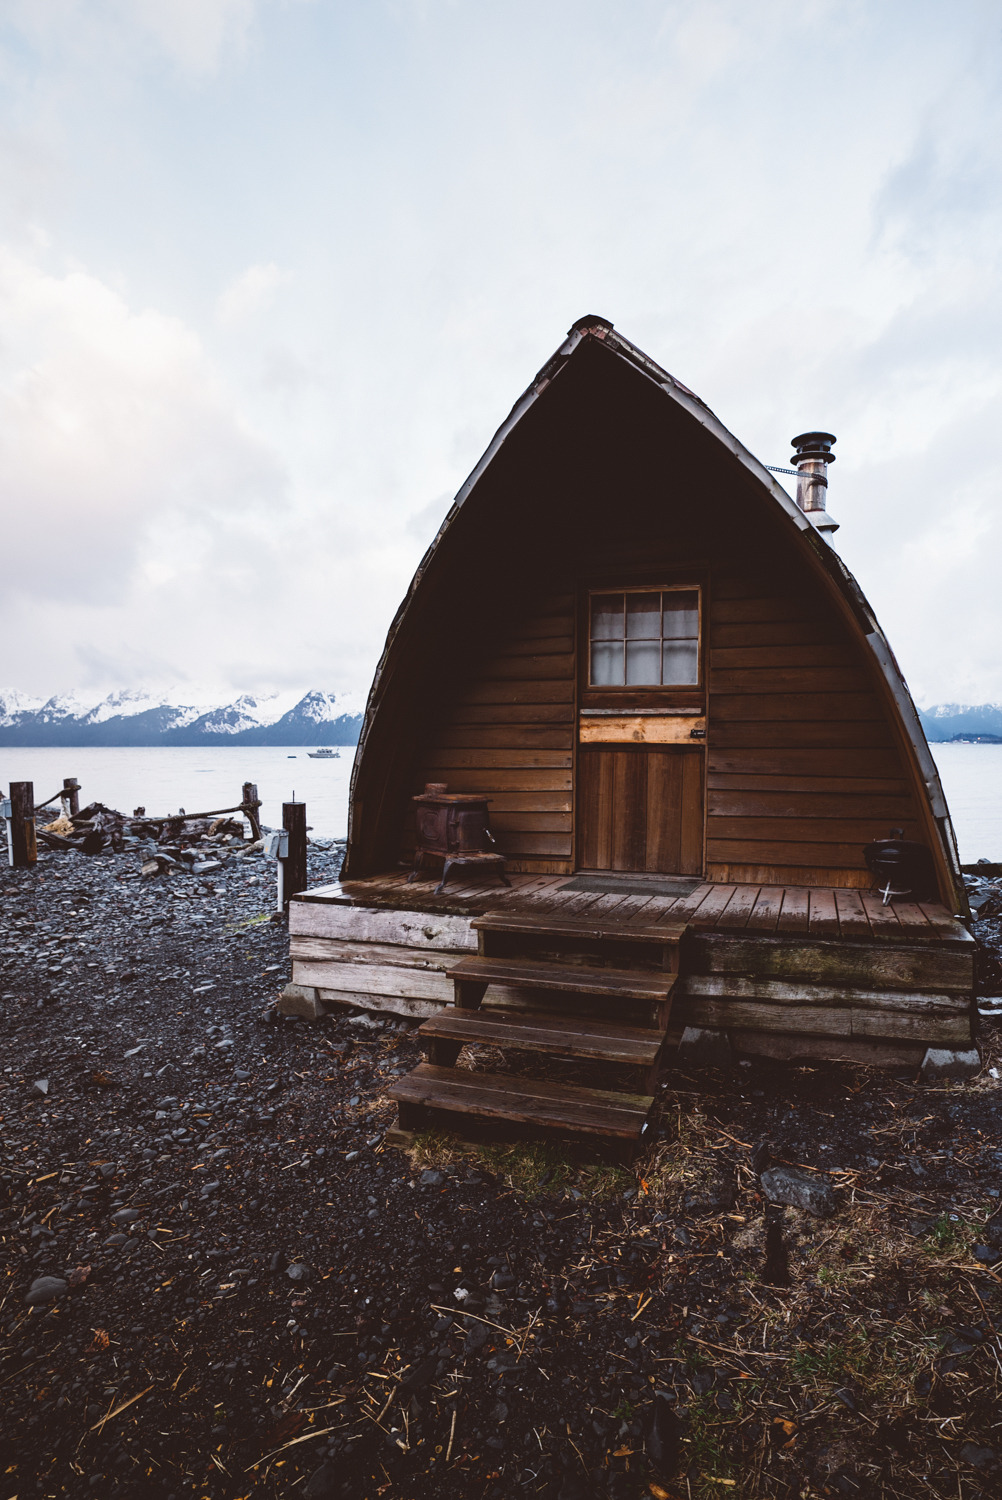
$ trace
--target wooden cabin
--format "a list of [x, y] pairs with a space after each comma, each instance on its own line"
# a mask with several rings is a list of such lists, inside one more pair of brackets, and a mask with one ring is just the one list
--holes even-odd
[[[698, 398], [601, 319], [583, 318], [521, 396], [457, 497], [394, 619], [372, 688], [352, 780], [348, 849], [340, 884], [300, 895], [291, 906], [293, 981], [315, 997], [420, 1017], [429, 1061], [396, 1086], [402, 1125], [432, 1119], [521, 1120], [539, 1128], [599, 1132], [629, 1145], [639, 1139], [666, 1049], [679, 1042], [712, 1059], [733, 1050], [777, 1056], [919, 1065], [930, 1048], [972, 1058], [973, 948], [955, 841], [938, 776], [904, 680], [868, 603], [834, 549], [823, 493], [831, 440], [800, 452], [799, 506]], [[415, 799], [427, 785], [485, 798], [511, 888], [486, 871], [461, 870], [436, 894], [441, 867], [408, 884], [416, 837]], [[862, 849], [894, 828], [930, 851], [936, 888], [924, 901], [882, 901]], [[456, 1068], [460, 1047], [482, 1043], [521, 1057], [516, 1073]], [[555, 1074], [550, 1058], [578, 1059], [584, 1082]]]

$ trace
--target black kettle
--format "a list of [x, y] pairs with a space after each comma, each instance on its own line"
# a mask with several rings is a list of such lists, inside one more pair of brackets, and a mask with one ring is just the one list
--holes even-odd
[[937, 880], [931, 851], [926, 844], [904, 839], [903, 829], [891, 829], [889, 838], [874, 841], [864, 847], [863, 851], [866, 864], [875, 877], [886, 902], [894, 897], [918, 902], [937, 899]]

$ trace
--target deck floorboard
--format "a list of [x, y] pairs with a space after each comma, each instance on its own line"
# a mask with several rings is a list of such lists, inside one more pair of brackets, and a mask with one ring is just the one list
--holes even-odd
[[694, 931], [794, 938], [798, 934], [820, 939], [885, 944], [967, 945], [973, 940], [949, 910], [938, 903], [882, 902], [879, 892], [840, 888], [784, 886], [703, 882], [686, 896], [563, 891], [571, 876], [511, 875], [511, 889], [484, 883], [456, 885], [435, 896], [436, 878], [427, 878], [409, 884], [403, 871], [316, 888], [295, 898], [302, 901], [473, 916], [495, 911], [557, 916], [646, 928], [687, 923]]

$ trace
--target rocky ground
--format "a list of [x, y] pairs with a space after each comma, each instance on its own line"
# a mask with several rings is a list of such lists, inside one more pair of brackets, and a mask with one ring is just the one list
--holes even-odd
[[[408, 1024], [343, 1014], [312, 1023], [277, 1018], [270, 1004], [287, 977], [287, 931], [272, 915], [274, 866], [231, 839], [216, 870], [183, 860], [141, 877], [144, 853], [44, 853], [34, 869], [2, 872], [3, 1137], [0, 1500], [31, 1497], [402, 1497], [648, 1497], [993, 1496], [1002, 1492], [1002, 1171], [996, 1032], [985, 1030], [986, 1068], [972, 1084], [924, 1088], [913, 1077], [845, 1068], [741, 1065], [730, 1076], [668, 1074], [649, 1151], [630, 1173], [544, 1147], [461, 1148], [431, 1137], [407, 1155], [382, 1143], [393, 1113], [383, 1090], [418, 1058]], [[1001, 994], [1002, 887], [989, 882], [978, 928], [988, 941], [984, 984]], [[311, 850], [311, 883], [334, 877], [338, 854]]]

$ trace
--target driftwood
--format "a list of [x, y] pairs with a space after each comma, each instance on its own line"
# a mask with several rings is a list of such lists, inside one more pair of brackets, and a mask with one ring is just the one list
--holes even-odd
[[134, 823], [143, 824], [166, 824], [179, 821], [187, 822], [211, 818], [233, 812], [247, 812], [250, 808], [257, 809], [262, 805], [260, 801], [252, 803], [242, 803], [231, 807], [192, 814], [181, 812], [166, 816], [136, 815], [122, 819], [124, 823], [130, 825]]

